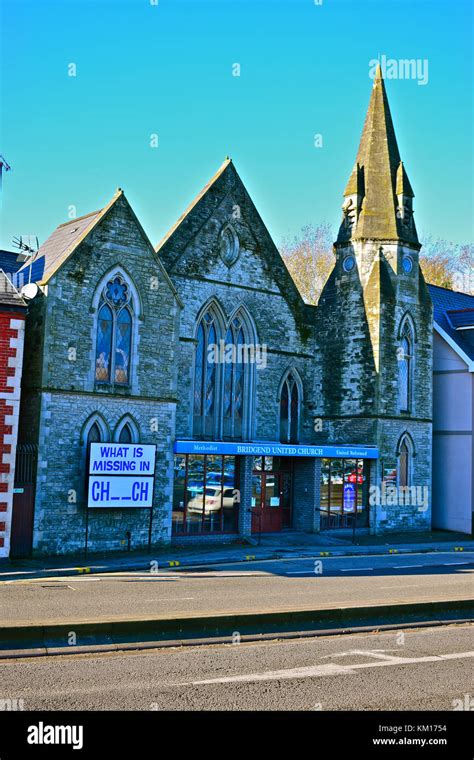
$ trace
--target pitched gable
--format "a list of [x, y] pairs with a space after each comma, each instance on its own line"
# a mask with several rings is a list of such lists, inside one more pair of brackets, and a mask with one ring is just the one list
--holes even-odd
[[36, 282], [40, 285], [46, 285], [49, 281], [91, 235], [100, 224], [105, 221], [110, 213], [118, 203], [124, 203], [144, 242], [149, 249], [155, 263], [160, 269], [178, 301], [182, 305], [175, 288], [136, 215], [121, 188], [118, 188], [111, 200], [103, 209], [93, 212], [58, 226], [45, 242], [40, 247], [34, 256], [27, 261], [18, 271], [15, 276], [15, 283]]
[[[191, 277], [221, 281], [238, 285], [246, 285], [239, 277], [245, 258], [248, 272], [254, 270], [253, 285], [259, 286], [259, 277], [265, 280], [267, 289], [272, 288], [286, 299], [292, 310], [306, 324], [311, 318], [312, 311], [308, 310], [282, 258], [231, 160], [227, 159], [157, 246], [156, 251], [162, 259], [172, 279]], [[220, 248], [221, 233], [229, 224], [238, 236], [241, 251], [238, 261], [227, 266], [222, 260]]]

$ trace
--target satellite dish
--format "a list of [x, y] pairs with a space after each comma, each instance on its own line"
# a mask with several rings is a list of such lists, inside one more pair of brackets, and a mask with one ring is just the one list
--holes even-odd
[[38, 286], [34, 283], [26, 283], [21, 289], [21, 294], [24, 298], [28, 300], [32, 300], [36, 296], [38, 292]]

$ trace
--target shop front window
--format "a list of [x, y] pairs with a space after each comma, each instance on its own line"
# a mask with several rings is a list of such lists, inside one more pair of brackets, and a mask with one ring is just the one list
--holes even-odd
[[368, 460], [348, 459], [322, 459], [321, 466], [320, 501], [321, 519], [321, 529], [350, 528], [357, 527], [366, 527], [368, 523], [368, 492], [370, 464]]
[[175, 456], [172, 529], [174, 534], [204, 534], [237, 532], [238, 526], [239, 493], [237, 487], [236, 458], [232, 456], [210, 455]]

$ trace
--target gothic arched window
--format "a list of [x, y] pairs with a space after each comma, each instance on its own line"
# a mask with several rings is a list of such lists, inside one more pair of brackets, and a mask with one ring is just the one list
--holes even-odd
[[129, 285], [121, 275], [117, 274], [107, 281], [101, 293], [98, 308], [96, 353], [95, 368], [95, 383], [104, 383], [120, 385], [130, 385], [131, 344], [132, 340], [133, 306]]
[[284, 443], [297, 443], [299, 439], [300, 396], [298, 384], [294, 374], [291, 371], [286, 377], [282, 385], [280, 397], [280, 441]]
[[216, 388], [217, 344], [217, 328], [214, 316], [209, 311], [204, 314], [198, 328], [195, 361], [194, 394], [193, 412], [194, 422], [194, 435], [213, 436], [215, 431]]
[[88, 433], [87, 440], [87, 447], [89, 448], [91, 443], [101, 442], [102, 438], [100, 429], [96, 421], [91, 427]]
[[398, 461], [398, 468], [399, 472], [398, 481], [399, 479], [398, 485], [401, 487], [406, 487], [410, 485], [411, 473], [411, 447], [407, 436], [404, 436], [399, 446]]
[[119, 443], [129, 444], [132, 443], [132, 434], [130, 428], [128, 424], [125, 424], [122, 428], [119, 435], [118, 440]]
[[409, 320], [406, 319], [401, 329], [398, 362], [399, 360], [398, 371], [399, 379], [398, 383], [399, 387], [399, 410], [407, 412], [411, 410], [412, 382], [413, 337], [413, 332]]
[[223, 400], [223, 433], [225, 437], [242, 438], [244, 403], [244, 386], [245, 380], [244, 349], [245, 343], [244, 330], [240, 319], [235, 317], [226, 332], [225, 345], [224, 391]]

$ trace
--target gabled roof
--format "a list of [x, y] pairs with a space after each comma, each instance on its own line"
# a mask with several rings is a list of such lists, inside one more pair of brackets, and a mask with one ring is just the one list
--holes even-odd
[[445, 313], [450, 324], [455, 330], [474, 329], [474, 307], [471, 308], [457, 309], [450, 310]]
[[233, 162], [228, 156], [217, 171], [203, 188], [195, 197], [186, 209], [159, 242], [155, 249], [158, 253], [185, 220], [186, 220], [193, 209], [206, 194], [227, 168]]
[[4, 271], [0, 268], [0, 310], [2, 306], [11, 307], [26, 307], [26, 303], [19, 292], [14, 286], [11, 281], [6, 275]]
[[18, 270], [17, 279], [22, 276], [24, 282], [31, 281], [45, 285], [60, 267], [70, 256], [84, 239], [104, 217], [123, 193], [119, 187], [111, 200], [103, 209], [93, 212], [60, 225], [55, 230], [40, 247], [34, 256], [30, 259]]
[[27, 282], [35, 282], [41, 285], [46, 285], [51, 278], [70, 257], [83, 241], [108, 214], [120, 198], [124, 200], [137, 226], [157, 265], [162, 272], [180, 306], [182, 306], [182, 302], [174, 286], [135, 213], [125, 196], [122, 189], [118, 188], [111, 200], [103, 209], [93, 212], [60, 225], [40, 247], [34, 257], [30, 258], [18, 271], [15, 276], [15, 284], [22, 285]]
[[469, 335], [472, 331], [457, 329], [452, 322], [453, 314], [465, 313], [470, 314], [474, 308], [474, 295], [455, 291], [439, 286], [428, 284], [429, 293], [433, 302], [434, 312], [433, 316], [435, 325], [440, 333], [445, 337], [462, 358], [469, 363], [474, 363], [474, 344], [471, 340]]
[[310, 322], [313, 317], [313, 309], [307, 309], [303, 299], [283, 259], [236, 169], [232, 159], [226, 158], [212, 178], [196, 196], [176, 222], [158, 244], [156, 250], [164, 263], [168, 272], [172, 276], [181, 272], [179, 263], [188, 244], [211, 218], [229, 193], [237, 189], [245, 198], [248, 225], [251, 230], [259, 229], [268, 256], [264, 258], [284, 297], [302, 322]]

